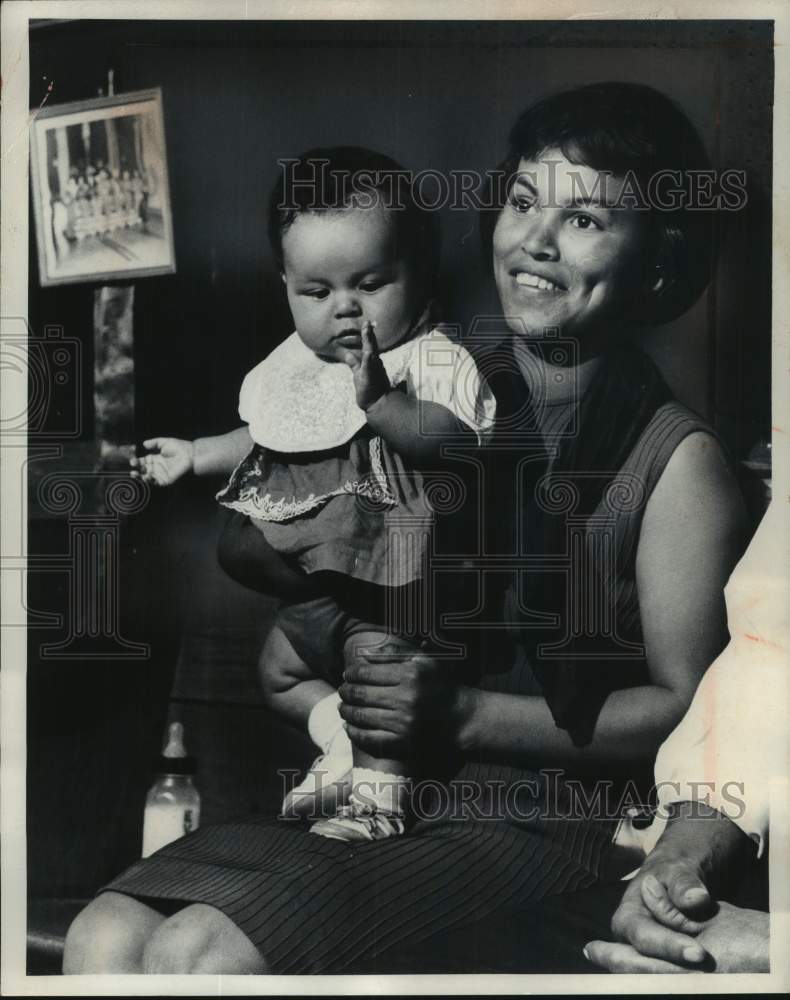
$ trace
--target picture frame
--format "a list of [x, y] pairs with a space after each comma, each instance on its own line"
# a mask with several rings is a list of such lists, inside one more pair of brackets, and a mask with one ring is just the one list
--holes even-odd
[[103, 282], [175, 273], [176, 268], [161, 89], [154, 88], [45, 107], [35, 113], [30, 127], [31, 179], [41, 286], [88, 282]]

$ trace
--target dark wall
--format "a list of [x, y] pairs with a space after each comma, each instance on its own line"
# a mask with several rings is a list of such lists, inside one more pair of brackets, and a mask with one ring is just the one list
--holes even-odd
[[[31, 33], [31, 105], [52, 104], [95, 96], [113, 68], [116, 92], [162, 87], [178, 273], [135, 282], [134, 322], [136, 438], [162, 433], [190, 437], [234, 427], [238, 390], [243, 374], [291, 330], [285, 299], [265, 241], [264, 203], [281, 158], [319, 144], [363, 144], [386, 152], [411, 168], [487, 170], [500, 162], [513, 119], [528, 103], [548, 92], [593, 80], [620, 79], [650, 83], [677, 99], [697, 125], [718, 165], [748, 170], [750, 206], [735, 219], [714, 286], [688, 315], [645, 341], [681, 398], [715, 421], [739, 456], [770, 427], [768, 376], [770, 337], [770, 181], [773, 74], [771, 25], [766, 22], [458, 23], [81, 22], [41, 25]], [[223, 628], [236, 608], [249, 626], [259, 609], [212, 568], [216, 525], [211, 484], [195, 483], [156, 495], [144, 512], [123, 524], [123, 628], [130, 639], [151, 643], [152, 658], [144, 664], [65, 662], [53, 666], [38, 656], [43, 633], [31, 630], [29, 708], [29, 870], [33, 894], [88, 892], [135, 856], [149, 758], [156, 749], [184, 628], [199, 607], [203, 628], [220, 605]], [[480, 259], [474, 211], [444, 211], [443, 287], [447, 319], [467, 323], [476, 312], [495, 309], [488, 265]], [[93, 291], [90, 284], [39, 289], [35, 248], [31, 242], [30, 322], [36, 333], [52, 322], [83, 342], [86, 377], [91, 377]], [[68, 605], [68, 583], [31, 575], [31, 605], [54, 611]], [[63, 550], [64, 524], [38, 521], [31, 527], [31, 546], [43, 552]]]
[[[770, 22], [480, 23], [80, 22], [40, 29], [31, 46], [31, 105], [39, 104], [51, 82], [50, 104], [93, 96], [114, 68], [116, 92], [159, 86], [163, 89], [178, 274], [136, 282], [137, 433], [197, 434], [226, 428], [234, 422], [238, 386], [245, 371], [291, 330], [283, 293], [264, 238], [264, 201], [277, 173], [276, 160], [315, 145], [353, 143], [381, 149], [411, 168], [490, 170], [502, 158], [509, 129], [519, 111], [542, 94], [580, 83], [613, 78], [645, 82], [664, 90], [687, 110], [719, 166], [746, 169], [753, 188], [752, 211], [741, 212], [715, 288], [693, 312], [649, 341], [683, 399], [710, 417], [721, 414], [765, 424], [765, 393], [741, 384], [734, 394], [726, 370], [750, 371], [749, 357], [769, 343], [770, 245], [767, 212], [758, 208], [758, 196], [769, 188], [771, 156], [772, 44]], [[477, 309], [494, 307], [489, 270], [477, 254], [477, 218], [470, 209], [444, 213], [444, 294], [448, 319], [467, 323]], [[37, 291], [30, 305], [33, 322], [66, 322], [78, 336], [90, 330], [91, 297], [86, 286]]]

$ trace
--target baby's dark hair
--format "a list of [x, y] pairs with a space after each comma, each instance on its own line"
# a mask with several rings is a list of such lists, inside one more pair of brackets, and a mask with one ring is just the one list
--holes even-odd
[[280, 173], [269, 200], [268, 234], [276, 265], [283, 271], [282, 238], [299, 215], [381, 206], [391, 212], [399, 255], [410, 261], [424, 287], [426, 301], [434, 296], [437, 278], [440, 252], [440, 230], [438, 213], [419, 204], [415, 196], [412, 174], [388, 156], [362, 147], [342, 146], [311, 149], [295, 158], [279, 161]]
[[[504, 207], [521, 159], [534, 160], [548, 150], [558, 149], [570, 162], [621, 177], [634, 176], [642, 192], [648, 190], [648, 181], [662, 171], [679, 171], [687, 180], [693, 172], [708, 170], [711, 165], [699, 134], [684, 113], [668, 98], [647, 85], [620, 82], [596, 83], [553, 95], [531, 106], [518, 118], [509, 136], [509, 153], [490, 183], [492, 203], [500, 209]], [[664, 281], [660, 291], [642, 294], [642, 318], [647, 322], [664, 323], [683, 314], [697, 299], [710, 280], [717, 259], [716, 220], [718, 213], [712, 210], [696, 211], [682, 207], [659, 209], [644, 205], [649, 230], [644, 265], [645, 288], [650, 288], [659, 268]], [[481, 234], [484, 250], [490, 260], [492, 235], [499, 211], [487, 211], [481, 215]]]

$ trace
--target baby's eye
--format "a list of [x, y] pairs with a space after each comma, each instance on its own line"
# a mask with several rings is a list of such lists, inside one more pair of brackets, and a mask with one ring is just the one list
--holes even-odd
[[571, 224], [582, 230], [589, 230], [593, 229], [598, 230], [602, 229], [601, 225], [592, 216], [585, 214], [580, 214], [575, 216], [571, 220]]
[[313, 289], [306, 290], [301, 293], [305, 296], [319, 300], [325, 299], [329, 293], [327, 289], [321, 288]]
[[370, 279], [360, 284], [360, 289], [365, 292], [374, 292], [378, 290], [386, 284], [386, 281], [382, 279]]

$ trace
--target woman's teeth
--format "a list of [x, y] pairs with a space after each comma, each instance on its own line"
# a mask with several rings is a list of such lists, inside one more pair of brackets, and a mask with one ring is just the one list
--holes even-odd
[[526, 272], [519, 272], [516, 276], [516, 282], [521, 286], [525, 286], [539, 289], [545, 291], [554, 291], [559, 290], [559, 286], [545, 279]]

